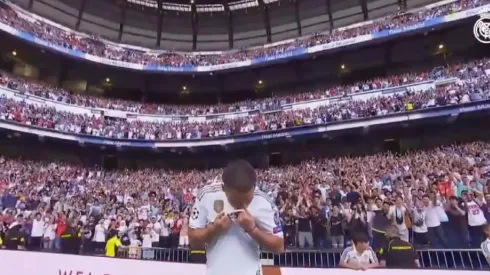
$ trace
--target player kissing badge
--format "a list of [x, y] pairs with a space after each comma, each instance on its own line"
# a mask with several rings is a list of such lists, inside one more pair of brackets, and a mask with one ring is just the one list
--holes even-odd
[[214, 203], [214, 209], [216, 213], [221, 213], [223, 211], [224, 207], [224, 201], [222, 200], [215, 200]]

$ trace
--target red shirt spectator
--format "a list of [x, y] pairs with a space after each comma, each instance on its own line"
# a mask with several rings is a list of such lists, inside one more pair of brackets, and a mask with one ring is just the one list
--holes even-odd
[[66, 230], [67, 227], [66, 222], [64, 217], [58, 219], [57, 223], [56, 236], [60, 237], [62, 233]]

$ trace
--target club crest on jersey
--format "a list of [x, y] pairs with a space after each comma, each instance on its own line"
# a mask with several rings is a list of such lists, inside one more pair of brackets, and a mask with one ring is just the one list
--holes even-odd
[[224, 207], [224, 201], [222, 200], [215, 200], [214, 203], [214, 209], [216, 213], [221, 213], [223, 211]]

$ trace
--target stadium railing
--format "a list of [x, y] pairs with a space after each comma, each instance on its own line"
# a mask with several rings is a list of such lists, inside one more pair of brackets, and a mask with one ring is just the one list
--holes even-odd
[[[447, 269], [486, 270], [490, 270], [490, 267], [481, 250], [477, 249], [420, 249], [418, 252], [422, 268]], [[342, 250], [318, 250], [298, 249], [296, 250], [288, 250], [284, 253], [279, 255], [265, 252], [261, 253], [261, 257], [263, 265], [286, 267], [301, 267], [332, 268], [337, 267], [341, 256]], [[118, 257], [123, 258], [136, 258], [144, 260], [149, 260], [173, 262], [190, 262], [190, 253], [189, 249], [177, 248], [172, 249], [168, 248], [123, 248], [118, 251]]]

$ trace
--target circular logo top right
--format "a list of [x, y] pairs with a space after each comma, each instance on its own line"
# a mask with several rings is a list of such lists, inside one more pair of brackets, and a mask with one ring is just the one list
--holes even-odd
[[486, 44], [490, 44], [490, 14], [486, 13], [480, 15], [480, 19], [479, 19], [475, 22], [473, 30], [475, 38], [480, 42]]

